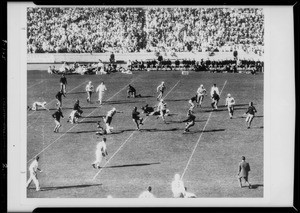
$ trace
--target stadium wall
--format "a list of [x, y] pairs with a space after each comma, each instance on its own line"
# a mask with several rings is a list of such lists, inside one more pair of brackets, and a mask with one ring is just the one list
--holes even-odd
[[[107, 52], [108, 53], [41, 53], [27, 54], [27, 63], [29, 64], [50, 63], [48, 64], [55, 63], [61, 63], [65, 61], [73, 63], [74, 62], [79, 62], [91, 63], [96, 62], [100, 59], [105, 62], [108, 62], [111, 53]], [[195, 53], [191, 52], [179, 52], [171, 56], [170, 54], [164, 53], [163, 56], [164, 59], [169, 59], [173, 60], [177, 59], [194, 59], [197, 61], [210, 59], [211, 60], [220, 60], [233, 59], [233, 52], [217, 52], [211, 57], [208, 52], [199, 52]], [[157, 59], [157, 57], [152, 51], [151, 53], [145, 52], [146, 53], [140, 52], [142, 53], [115, 53], [115, 57], [116, 61], [125, 62], [129, 60], [150, 60]], [[262, 61], [264, 57], [253, 53], [239, 52], [238, 57], [241, 59], [251, 60], [258, 61], [258, 60]]]

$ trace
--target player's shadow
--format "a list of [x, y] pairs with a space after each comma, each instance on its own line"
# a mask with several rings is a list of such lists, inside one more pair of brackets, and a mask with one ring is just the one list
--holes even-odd
[[190, 99], [174, 99], [172, 100], [165, 100], [168, 102], [177, 102], [184, 101], [188, 101]]
[[82, 94], [87, 92], [69, 92], [71, 93], [67, 93], [67, 95], [70, 94]]
[[145, 96], [137, 97], [138, 98], [150, 98], [155, 96], [149, 96], [151, 95], [146, 96], [145, 94]]
[[92, 106], [90, 107], [82, 107], [82, 109], [92, 109], [99, 108], [99, 106], [93, 106], [95, 107]]
[[74, 134], [87, 133], [96, 132], [96, 130], [87, 130], [85, 131], [70, 132], [65, 132], [69, 134]]
[[78, 124], [83, 123], [97, 123], [99, 121], [82, 121], [78, 122]]
[[251, 189], [256, 189], [260, 187], [263, 187], [265, 185], [261, 184], [253, 184], [255, 185], [251, 185]]
[[88, 116], [84, 117], [86, 116], [81, 116], [81, 118], [102, 118], [106, 116], [101, 115], [99, 116]]
[[173, 131], [177, 131], [181, 129], [177, 128], [165, 129], [160, 129], [154, 128], [156, 129], [141, 129], [141, 131], [152, 132], [164, 132]]
[[109, 134], [120, 134], [125, 132], [138, 131], [135, 129], [125, 129], [127, 130], [115, 131], [117, 132], [113, 131]]
[[233, 106], [249, 106], [249, 102], [248, 104], [236, 104]]
[[54, 190], [63, 189], [78, 188], [84, 188], [96, 186], [100, 186], [103, 184], [85, 184], [81, 185], [77, 185], [63, 186], [59, 186], [47, 187], [43, 187], [42, 186], [41, 191], [47, 191]]
[[115, 168], [126, 167], [130, 167], [143, 166], [147, 166], [156, 164], [160, 164], [160, 162], [157, 162], [153, 163], [146, 163], [132, 164], [128, 164], [118, 165], [105, 167], [108, 168]]
[[129, 101], [125, 100], [127, 101], [107, 101], [104, 103], [113, 105], [122, 104], [135, 103], [142, 102], [140, 101]]
[[203, 133], [214, 132], [218, 132], [225, 131], [225, 129], [214, 129], [210, 130], [206, 130], [202, 131], [202, 130], [189, 132], [194, 134], [197, 133]]

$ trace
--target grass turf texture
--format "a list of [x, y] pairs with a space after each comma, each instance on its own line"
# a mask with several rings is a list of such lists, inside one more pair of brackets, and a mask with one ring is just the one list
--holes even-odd
[[[36, 154], [40, 156], [39, 167], [44, 171], [38, 175], [42, 191], [36, 192], [33, 182], [27, 191], [27, 198], [104, 198], [110, 195], [117, 198], [135, 198], [151, 184], [155, 197], [166, 198], [172, 197], [171, 184], [175, 173], [184, 174], [183, 180], [189, 191], [195, 193], [199, 198], [236, 197], [263, 197], [263, 74], [251, 75], [244, 74], [191, 72], [184, 77], [180, 72], [136, 72], [132, 75], [118, 73], [107, 75], [67, 75], [67, 97], [63, 99], [63, 113], [66, 118], [61, 120], [62, 126], [59, 133], [54, 133], [53, 129], [55, 125], [51, 115], [54, 111], [56, 102], [54, 98], [59, 89], [59, 75], [49, 75], [46, 71], [33, 70], [29, 68], [27, 79], [27, 100], [30, 107], [34, 101], [44, 100], [49, 103], [50, 112], [43, 110], [34, 112], [29, 110], [27, 117], [27, 168]], [[161, 81], [165, 81], [167, 89], [165, 93], [167, 106], [170, 110], [171, 116], [166, 117], [167, 124], [153, 116], [149, 116], [139, 131], [135, 131], [136, 127], [131, 118], [131, 111], [135, 105], [141, 113], [140, 107], [146, 104], [153, 105], [157, 103], [156, 99], [157, 95], [156, 88]], [[223, 87], [218, 110], [211, 112], [210, 100], [209, 95], [205, 97], [201, 108], [195, 108], [196, 122], [195, 126], [191, 128], [189, 133], [183, 134], [185, 123], [179, 122], [185, 119], [188, 108], [188, 99], [192, 97], [201, 83], [209, 93], [212, 83], [216, 83], [220, 91]], [[97, 130], [96, 124], [113, 106], [125, 113], [115, 115], [112, 122], [113, 134], [106, 135], [109, 161], [102, 170], [94, 169], [91, 165], [95, 159], [95, 151], [97, 143], [103, 137], [94, 135]], [[100, 107], [96, 102], [98, 94], [92, 93], [92, 105], [86, 102], [85, 86], [90, 79], [96, 89], [102, 79], [108, 87], [104, 97], [105, 103]], [[251, 170], [249, 179], [254, 189], [240, 188], [237, 180], [238, 166], [242, 155], [246, 156], [246, 161], [250, 162]], [[66, 122], [76, 99], [79, 99], [84, 112], [77, 125]], [[249, 101], [253, 101], [258, 112], [253, 121], [251, 129], [247, 129], [245, 120], [242, 116], [246, 110]], [[229, 119], [228, 111], [224, 104], [228, 92], [237, 100], [233, 119]], [[143, 97], [139, 98], [127, 98], [126, 87], [130, 82]], [[45, 65], [38, 65], [39, 69], [47, 69]], [[103, 158], [102, 165], [106, 164]]]

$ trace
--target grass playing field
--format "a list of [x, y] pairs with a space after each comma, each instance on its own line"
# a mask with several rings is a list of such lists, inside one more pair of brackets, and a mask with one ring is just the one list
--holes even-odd
[[[29, 111], [27, 117], [27, 167], [36, 155], [40, 156], [39, 167], [44, 171], [38, 175], [42, 191], [36, 192], [33, 182], [27, 191], [27, 197], [32, 198], [103, 198], [109, 195], [118, 198], [136, 198], [150, 184], [153, 188], [152, 192], [156, 197], [165, 198], [172, 197], [171, 183], [176, 173], [183, 175], [183, 180], [188, 190], [203, 198], [232, 197], [263, 197], [263, 189], [263, 74], [253, 75], [225, 73], [198, 73], [192, 72], [188, 75], [181, 75], [181, 72], [135, 72], [131, 75], [116, 73], [108, 75], [67, 75], [67, 97], [63, 99], [63, 113], [65, 117], [61, 122], [62, 126], [59, 133], [54, 133], [53, 129], [55, 125], [51, 116], [54, 112], [56, 103], [54, 95], [59, 91], [59, 75], [50, 75], [46, 72], [28, 68], [28, 106], [37, 101], [47, 101], [50, 112], [44, 110], [38, 111]], [[131, 111], [135, 105], [139, 108], [147, 103], [151, 105], [156, 104], [156, 88], [161, 81], [165, 81], [167, 89], [165, 93], [165, 100], [171, 115], [166, 118], [167, 124], [153, 116], [147, 117], [140, 131], [135, 131], [136, 127], [131, 118]], [[214, 82], [222, 92], [218, 111], [211, 111], [209, 95], [204, 98], [203, 108], [195, 108], [196, 122], [195, 126], [190, 128], [190, 133], [183, 134], [185, 123], [180, 122], [186, 118], [186, 114], [189, 107], [188, 101], [195, 93], [201, 83], [209, 91]], [[97, 130], [96, 122], [100, 120], [113, 106], [125, 113], [115, 115], [112, 122], [113, 134], [107, 135], [108, 162], [102, 161], [103, 169], [94, 169], [91, 165], [95, 159], [95, 153], [97, 142], [103, 138], [94, 134]], [[242, 155], [246, 156], [246, 161], [250, 162], [251, 170], [249, 179], [253, 186], [253, 189], [240, 188], [237, 180], [238, 166]], [[105, 102], [101, 107], [96, 102], [98, 94], [94, 93], [92, 97], [92, 104], [86, 103], [86, 96], [85, 87], [90, 79], [96, 88], [102, 80], [106, 83], [107, 90], [104, 98]], [[67, 119], [77, 98], [84, 111], [78, 124], [67, 123]], [[252, 123], [251, 129], [247, 129], [243, 114], [247, 109], [248, 102], [252, 100], [258, 112]], [[233, 119], [229, 119], [228, 111], [224, 104], [228, 92], [237, 100]], [[126, 87], [130, 82], [142, 96], [141, 98], [127, 98]], [[39, 69], [47, 69], [46, 65], [40, 65]]]

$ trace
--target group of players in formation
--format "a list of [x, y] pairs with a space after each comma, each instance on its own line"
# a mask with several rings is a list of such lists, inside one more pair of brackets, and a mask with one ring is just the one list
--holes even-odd
[[[156, 106], [150, 106], [147, 104], [141, 108], [143, 113], [147, 116], [152, 115], [162, 119], [166, 123], [165, 117], [170, 115], [170, 111], [167, 107], [167, 105], [163, 98], [166, 89], [165, 82], [161, 82], [156, 89], [158, 93], [157, 99], [158, 103]], [[189, 106], [186, 119], [182, 121], [185, 125], [184, 133], [189, 132], [191, 127], [195, 125], [196, 117], [193, 110], [197, 107], [201, 107], [205, 96], [207, 96], [207, 91], [202, 84], [197, 90], [196, 95], [190, 98], [188, 102]], [[60, 89], [55, 97], [57, 101], [57, 110], [51, 115], [54, 119], [55, 125], [53, 132], [58, 133], [61, 126], [60, 119], [64, 117], [62, 110], [62, 96], [66, 97], [66, 91], [67, 79], [63, 73], [60, 79]], [[98, 130], [95, 134], [99, 135], [104, 135], [111, 134], [113, 129], [111, 125], [113, 117], [116, 113], [124, 113], [118, 110], [114, 107], [108, 111], [106, 115], [103, 119], [105, 127], [102, 126], [101, 121], [96, 122]], [[95, 89], [90, 80], [85, 88], [87, 95], [87, 102], [92, 104], [92, 96], [93, 92], [98, 92], [98, 102], [102, 106], [104, 93], [107, 89], [103, 81], [99, 86]], [[196, 197], [194, 194], [187, 192], [180, 177], [177, 173], [172, 184], [173, 197]], [[98, 143], [96, 149], [96, 160], [92, 163], [92, 167], [100, 169], [101, 162], [104, 157], [107, 161], [108, 154], [106, 146], [106, 138], [102, 138], [104, 139]], [[27, 188], [33, 180], [36, 186], [36, 191], [40, 190], [39, 183], [37, 177], [37, 170], [41, 171], [38, 167], [39, 156], [38, 155], [29, 167], [30, 177], [27, 183]], [[80, 107], [79, 100], [77, 99], [67, 121], [76, 125], [83, 112], [82, 108]], [[216, 84], [212, 85], [210, 93], [212, 110], [217, 110], [220, 97], [220, 92]], [[250, 102], [247, 110], [244, 114], [246, 117], [247, 128], [249, 129], [252, 121], [257, 111], [252, 102]], [[139, 131], [144, 119], [140, 117], [140, 113], [136, 107], [134, 107], [131, 115], [132, 119], [136, 126], [136, 129]], [[235, 101], [231, 94], [228, 94], [225, 101], [229, 114], [231, 120], [233, 117]], [[50, 111], [46, 106], [48, 102], [37, 102], [32, 103], [32, 107], [27, 106], [28, 110], [36, 111], [40, 108]], [[127, 98], [132, 98], [142, 97], [130, 83], [127, 90]], [[155, 197], [151, 192], [151, 186], [149, 186], [146, 191], [141, 194], [140, 197]]]

